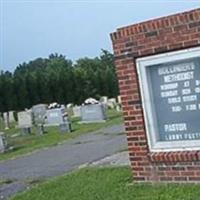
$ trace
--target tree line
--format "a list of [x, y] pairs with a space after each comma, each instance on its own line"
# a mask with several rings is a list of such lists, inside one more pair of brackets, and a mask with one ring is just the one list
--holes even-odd
[[70, 59], [66, 59], [66, 57], [57, 53], [49, 55], [49, 58], [38, 58], [30, 62], [21, 64], [17, 66], [14, 72], [4, 71], [0, 71], [0, 112], [6, 112], [10, 110], [21, 110], [32, 107], [34, 105], [40, 103], [48, 103], [57, 102], [61, 104], [73, 103], [76, 104], [81, 104], [86, 98], [91, 97], [98, 99], [102, 96], [115, 97], [118, 95], [118, 87], [114, 64], [114, 59], [113, 54], [105, 50], [102, 50], [101, 55], [95, 58], [82, 58], [73, 63]]

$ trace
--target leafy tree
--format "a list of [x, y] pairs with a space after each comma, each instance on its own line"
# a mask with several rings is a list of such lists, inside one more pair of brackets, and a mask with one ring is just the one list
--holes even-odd
[[117, 78], [115, 73], [114, 58], [112, 54], [106, 50], [102, 50], [101, 56], [92, 59], [90, 58], [82, 58], [78, 60], [73, 64], [71, 60], [67, 59], [65, 56], [57, 54], [50, 54], [48, 58], [38, 58], [27, 63], [23, 63], [16, 67], [14, 73], [0, 71], [0, 112], [4, 112], [10, 110], [21, 110], [25, 108], [29, 108], [38, 103], [46, 103], [57, 102], [63, 104], [72, 103], [77, 104], [81, 104], [86, 98], [91, 97], [98, 98], [104, 95], [111, 97], [116, 97], [118, 94]]

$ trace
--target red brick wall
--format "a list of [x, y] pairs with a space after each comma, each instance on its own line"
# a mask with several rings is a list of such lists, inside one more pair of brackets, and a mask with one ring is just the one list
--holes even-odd
[[145, 128], [139, 88], [139, 84], [136, 69], [135, 59], [139, 57], [172, 51], [191, 47], [200, 46], [200, 9], [196, 9], [191, 11], [157, 19], [117, 29], [117, 31], [111, 34], [111, 39], [112, 39], [119, 85], [126, 131], [127, 135], [128, 146], [131, 164], [134, 176], [134, 180], [139, 181], [151, 182], [154, 181], [166, 181], [181, 182], [185, 181], [192, 182], [200, 182], [200, 151], [175, 152], [149, 153]]

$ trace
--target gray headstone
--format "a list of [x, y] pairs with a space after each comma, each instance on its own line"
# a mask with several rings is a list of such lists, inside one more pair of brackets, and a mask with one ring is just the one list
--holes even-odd
[[44, 124], [45, 122], [46, 113], [47, 109], [47, 105], [45, 104], [39, 104], [32, 107], [32, 109], [33, 117], [35, 125], [36, 124]]
[[4, 121], [2, 116], [0, 114], [0, 130], [3, 130], [4, 128]]
[[31, 128], [29, 127], [25, 128], [22, 128], [21, 131], [22, 131], [22, 135], [27, 135], [31, 134]]
[[53, 125], [57, 126], [66, 122], [67, 121], [67, 117], [64, 116], [65, 112], [65, 110], [61, 108], [55, 108], [57, 109], [53, 109], [47, 110], [47, 119], [46, 124], [49, 125]]
[[6, 151], [7, 143], [6, 138], [4, 133], [0, 132], [0, 153], [4, 153]]
[[81, 108], [81, 113], [82, 123], [98, 122], [102, 122], [106, 120], [106, 112], [105, 107], [101, 104], [90, 104], [88, 105], [83, 105]]
[[44, 125], [42, 124], [40, 125], [38, 125], [37, 128], [37, 132], [39, 135], [43, 135], [45, 132]]
[[59, 125], [60, 129], [61, 134], [62, 133], [66, 133], [71, 132], [71, 124], [66, 122], [67, 123], [63, 123]]

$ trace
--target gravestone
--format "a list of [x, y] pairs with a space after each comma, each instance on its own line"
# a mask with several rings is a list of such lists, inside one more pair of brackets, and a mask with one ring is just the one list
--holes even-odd
[[117, 104], [117, 103], [115, 98], [112, 98], [108, 99], [108, 100], [107, 104], [108, 108], [114, 109]]
[[101, 105], [100, 103], [98, 104], [93, 104], [83, 105], [81, 108], [81, 119], [82, 119], [81, 123], [86, 123], [101, 122], [105, 122], [106, 118], [106, 112], [105, 108], [102, 103]]
[[40, 125], [45, 123], [45, 119], [46, 115], [47, 105], [45, 104], [39, 104], [34, 106], [33, 105], [32, 110], [34, 123], [37, 125]]
[[81, 106], [74, 106], [73, 109], [73, 117], [80, 117], [81, 115]]
[[7, 148], [7, 144], [6, 137], [4, 133], [0, 132], [0, 153], [4, 153], [5, 152]]
[[11, 123], [15, 122], [14, 113], [14, 111], [9, 111], [9, 122]]
[[4, 122], [5, 130], [9, 129], [9, 119], [8, 112], [4, 112], [3, 115]]
[[65, 112], [65, 109], [61, 108], [54, 108], [56, 109], [51, 109], [47, 110], [47, 117], [46, 126], [58, 126], [60, 127], [60, 131], [63, 132], [70, 132], [71, 130], [71, 125]]
[[4, 120], [0, 112], [0, 130], [3, 130], [4, 128]]
[[48, 125], [57, 126], [65, 122], [66, 120], [64, 116], [63, 116], [65, 111], [63, 110], [65, 109], [58, 108], [54, 108], [56, 109], [51, 109], [47, 110], [47, 119], [46, 124]]
[[122, 103], [121, 98], [120, 94], [119, 96], [118, 94], [117, 99], [118, 103], [121, 104]]
[[117, 112], [121, 112], [122, 110], [120, 104], [117, 104], [116, 106], [116, 110]]
[[72, 117], [73, 115], [73, 105], [74, 104], [71, 103], [67, 104], [65, 109], [66, 109], [67, 112], [69, 117]]
[[29, 111], [21, 111], [23, 112], [18, 112], [18, 124], [19, 128], [23, 129], [22, 130], [22, 133], [26, 135], [26, 134], [30, 134], [31, 133], [32, 121], [32, 113]]
[[60, 132], [62, 133], [66, 133], [71, 132], [72, 128], [71, 127], [71, 123], [70, 123], [67, 121], [59, 125]]
[[45, 132], [44, 127], [46, 115], [47, 105], [45, 104], [39, 104], [34, 106], [33, 105], [32, 109], [34, 124], [36, 125], [37, 131], [38, 134], [41, 135]]
[[100, 104], [101, 102], [106, 110], [108, 107], [108, 97], [106, 96], [102, 96], [100, 99]]
[[108, 100], [108, 97], [107, 96], [103, 96], [100, 98], [100, 102], [104, 104], [107, 104]]

